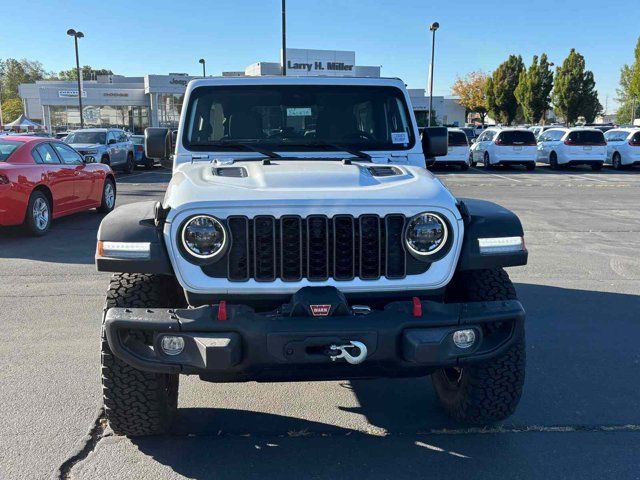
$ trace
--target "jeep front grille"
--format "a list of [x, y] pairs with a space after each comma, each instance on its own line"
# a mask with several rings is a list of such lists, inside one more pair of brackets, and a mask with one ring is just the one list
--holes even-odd
[[403, 236], [405, 217], [400, 214], [392, 214], [384, 217], [368, 214], [357, 217], [346, 215], [337, 215], [331, 218], [323, 215], [313, 215], [303, 218], [296, 216], [285, 216], [278, 218], [267, 216], [257, 216], [251, 219], [241, 216], [228, 217], [227, 222], [231, 244], [226, 260], [201, 267], [206, 274], [213, 277], [225, 277], [232, 281], [245, 281], [251, 279], [262, 282], [268, 282], [277, 279], [293, 282], [305, 279], [312, 281], [322, 281], [332, 278], [338, 281], [346, 281], [354, 279], [373, 280], [383, 277], [390, 279], [402, 279], [408, 274], [424, 273], [430, 264], [416, 261], [405, 250]]

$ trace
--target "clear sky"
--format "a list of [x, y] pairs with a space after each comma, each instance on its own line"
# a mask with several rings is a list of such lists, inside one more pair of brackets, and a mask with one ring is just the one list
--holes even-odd
[[[612, 109], [621, 65], [633, 62], [633, 49], [640, 32], [640, 0], [595, 1], [591, 0], [478, 1], [394, 0], [287, 0], [288, 47], [355, 50], [358, 65], [382, 65], [382, 75], [402, 77], [411, 88], [426, 87], [431, 40], [427, 25], [436, 20], [442, 26], [437, 33], [434, 95], [448, 95], [456, 76], [475, 70], [491, 71], [511, 53], [521, 54], [526, 64], [530, 63], [532, 55], [544, 52], [558, 65], [573, 47], [585, 56], [588, 68], [594, 71], [601, 103]], [[280, 48], [280, 0], [139, 1], [107, 0], [30, 0], [26, 2], [3, 0], [0, 9], [0, 57], [26, 58], [41, 61], [47, 70], [58, 71], [74, 66], [72, 39], [64, 33], [71, 27], [81, 30], [87, 35], [81, 42], [81, 63], [113, 70], [116, 74], [139, 76], [149, 73], [182, 72], [196, 74], [200, 73], [199, 57], [206, 57], [208, 74], [218, 74], [224, 70], [239, 70], [256, 61], [278, 61]]]

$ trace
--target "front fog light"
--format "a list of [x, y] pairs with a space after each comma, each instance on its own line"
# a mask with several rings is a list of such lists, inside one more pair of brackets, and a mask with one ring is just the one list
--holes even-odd
[[465, 329], [463, 330], [459, 330], [454, 332], [453, 337], [453, 342], [457, 347], [462, 349], [466, 349], [470, 347], [475, 343], [476, 337], [475, 331], [472, 329]]
[[161, 348], [163, 352], [167, 355], [178, 355], [183, 351], [185, 343], [183, 337], [166, 335], [162, 337], [161, 342]]

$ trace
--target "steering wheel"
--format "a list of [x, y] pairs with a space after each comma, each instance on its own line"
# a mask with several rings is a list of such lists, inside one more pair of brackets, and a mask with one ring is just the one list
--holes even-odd
[[348, 134], [342, 137], [344, 139], [363, 138], [369, 140], [375, 140], [374, 136], [366, 132], [358, 130], [350, 134]]

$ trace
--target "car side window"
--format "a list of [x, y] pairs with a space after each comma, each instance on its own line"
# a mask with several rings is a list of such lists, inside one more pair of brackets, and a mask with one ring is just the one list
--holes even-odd
[[78, 165], [83, 164], [82, 157], [74, 150], [70, 147], [62, 143], [54, 143], [53, 146], [59, 155], [62, 159], [63, 163], [69, 165]]
[[114, 132], [108, 132], [107, 137], [107, 145], [111, 143], [113, 143], [112, 140], [117, 141], [116, 137]]
[[118, 143], [124, 143], [128, 141], [126, 134], [123, 132], [119, 133], [119, 134], [117, 139]]
[[42, 143], [35, 148], [35, 152], [39, 155], [42, 164], [60, 164], [60, 160], [58, 156], [52, 147], [49, 143]]
[[609, 131], [604, 134], [604, 136], [606, 141], [615, 141], [615, 137], [616, 137], [618, 132], [610, 131]]
[[538, 142], [543, 142], [548, 141], [549, 137], [547, 133], [545, 133], [539, 136], [541, 137], [538, 138]]
[[495, 137], [496, 133], [497, 132], [489, 131], [487, 133], [486, 131], [486, 136], [485, 141], [491, 141]]

